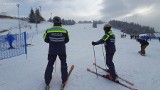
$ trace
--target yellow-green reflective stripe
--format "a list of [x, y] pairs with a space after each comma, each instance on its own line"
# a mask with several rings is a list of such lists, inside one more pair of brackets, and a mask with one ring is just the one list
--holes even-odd
[[45, 33], [43, 37], [43, 39], [45, 39], [47, 34]]
[[48, 30], [47, 33], [54, 33], [55, 32], [66, 33], [66, 30]]
[[111, 31], [109, 31], [109, 35], [113, 35], [113, 32]]
[[104, 42], [105, 41], [111, 36], [107, 35], [106, 38], [103, 38]]
[[112, 33], [114, 32], [110, 32], [109, 34], [110, 36], [115, 34]]
[[102, 39], [105, 41], [111, 36], [114, 35], [113, 32], [110, 31], [108, 36], [107, 34], [105, 38]]
[[66, 29], [60, 26], [54, 26], [48, 29], [49, 30], [66, 30]]
[[61, 26], [52, 26], [55, 27], [60, 27], [61, 29]]
[[70, 38], [70, 36], [67, 32], [68, 38]]
[[55, 28], [66, 29], [60, 26], [54, 26], [50, 28]]

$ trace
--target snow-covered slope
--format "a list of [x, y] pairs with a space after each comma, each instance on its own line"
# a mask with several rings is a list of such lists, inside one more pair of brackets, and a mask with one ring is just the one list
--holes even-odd
[[[69, 69], [72, 64], [76, 66], [66, 86], [65, 90], [128, 90], [128, 89], [104, 79], [100, 77], [97, 78], [96, 75], [90, 74], [92, 73], [87, 72], [86, 68], [89, 68], [95, 71], [95, 67], [92, 65], [94, 61], [93, 47], [91, 44], [92, 41], [97, 41], [102, 37], [104, 33], [102, 29], [104, 25], [98, 25], [98, 28], [92, 28], [92, 24], [77, 24], [73, 26], [64, 26], [68, 31], [70, 35], [70, 42], [66, 45], [67, 49], [67, 61]], [[43, 34], [47, 28], [53, 25], [52, 24], [44, 22], [38, 26], [38, 35], [35, 35], [31, 43], [35, 46], [28, 47], [28, 54], [26, 60], [26, 55], [23, 55], [0, 61], [0, 90], [44, 90], [44, 73], [47, 63], [48, 45], [43, 40]], [[116, 46], [117, 50], [114, 57], [114, 61], [116, 70], [119, 76], [120, 76], [135, 83], [135, 87], [139, 90], [160, 90], [160, 67], [159, 63], [160, 53], [159, 41], [155, 40], [149, 41], [149, 45], [146, 49], [146, 56], [142, 56], [137, 53], [140, 49], [140, 44], [135, 40], [131, 40], [129, 37], [125, 38], [120, 38], [120, 34], [119, 30], [112, 29], [116, 36]], [[53, 78], [50, 84], [52, 90], [57, 90], [60, 88], [61, 80], [60, 65], [60, 61], [57, 57], [57, 60], [54, 66]], [[103, 45], [94, 46], [96, 54], [96, 61], [99, 66], [105, 67], [103, 53], [104, 50]], [[99, 73], [105, 74], [105, 72], [99, 69], [98, 70]], [[31, 28], [34, 30], [36, 28]]]

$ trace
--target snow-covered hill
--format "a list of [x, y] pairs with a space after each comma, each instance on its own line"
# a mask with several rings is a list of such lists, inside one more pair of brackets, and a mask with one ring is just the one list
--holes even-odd
[[[66, 45], [67, 49], [67, 61], [69, 68], [73, 64], [76, 66], [66, 86], [65, 90], [128, 90], [128, 89], [112, 82], [96, 76], [86, 71], [86, 69], [89, 68], [95, 71], [95, 67], [92, 65], [94, 62], [93, 46], [91, 44], [92, 41], [97, 41], [102, 37], [104, 33], [102, 29], [104, 25], [98, 25], [98, 28], [92, 28], [92, 24], [77, 24], [73, 26], [64, 26], [68, 31], [70, 35], [70, 42]], [[142, 56], [137, 53], [140, 49], [140, 44], [135, 40], [131, 40], [128, 35], [127, 38], [120, 38], [121, 31], [114, 29], [113, 30], [116, 36], [116, 48], [117, 50], [114, 57], [114, 61], [116, 70], [119, 76], [133, 82], [138, 90], [160, 90], [160, 67], [159, 63], [160, 53], [160, 44], [158, 40], [149, 41], [149, 45], [146, 49], [146, 56]], [[48, 45], [43, 40], [43, 34], [47, 28], [51, 27], [53, 24], [44, 22], [38, 25], [38, 35], [35, 35], [31, 43], [35, 46], [28, 47], [28, 54], [26, 60], [26, 55], [23, 55], [0, 61], [0, 90], [44, 90], [44, 73], [47, 63]], [[53, 78], [50, 84], [52, 90], [58, 90], [60, 87], [61, 81], [60, 64], [60, 60], [57, 58], [56, 64], [54, 66]], [[96, 52], [96, 61], [99, 66], [105, 67], [105, 63], [102, 50], [104, 50], [103, 45], [99, 45], [94, 47]], [[99, 69], [98, 70], [99, 73], [105, 74], [105, 72]], [[34, 32], [35, 28], [32, 28]], [[31, 25], [33, 27], [36, 25]]]

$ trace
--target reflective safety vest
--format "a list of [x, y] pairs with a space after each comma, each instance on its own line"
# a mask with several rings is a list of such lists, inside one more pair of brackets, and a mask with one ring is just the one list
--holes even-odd
[[[67, 30], [63, 28], [60, 26], [54, 26], [51, 28], [47, 29], [47, 30], [44, 34], [43, 39], [44, 37], [44, 41], [45, 39], [47, 43], [52, 42], [63, 42], [65, 38], [63, 38], [67, 36], [68, 39], [69, 37]], [[47, 38], [47, 34], [48, 36], [50, 38]]]
[[69, 42], [69, 36], [68, 31], [60, 26], [54, 26], [46, 30], [46, 32], [44, 34], [43, 38], [46, 43], [49, 43], [49, 54], [62, 54], [66, 53], [66, 49], [65, 44]]
[[104, 42], [106, 53], [114, 53], [116, 51], [115, 42], [115, 36], [113, 32], [111, 31], [109, 31], [109, 32], [105, 34], [102, 38], [102, 39]]

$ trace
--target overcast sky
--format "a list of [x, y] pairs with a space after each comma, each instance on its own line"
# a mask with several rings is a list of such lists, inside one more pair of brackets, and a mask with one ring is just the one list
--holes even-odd
[[77, 21], [82, 20], [99, 20], [99, 19], [107, 21], [114, 19], [119, 20], [138, 23], [142, 25], [147, 25], [155, 28], [155, 30], [160, 32], [160, 0], [0, 0], [0, 12], [7, 12], [9, 16], [10, 15], [14, 15], [17, 16], [18, 14], [18, 9], [16, 5], [17, 3], [20, 4], [19, 10], [20, 12], [20, 16], [28, 16], [30, 12], [31, 7], [32, 8], [35, 10], [37, 8], [41, 9], [41, 13], [44, 18], [47, 19], [50, 17], [57, 16], [59, 16], [65, 19], [73, 19]]

